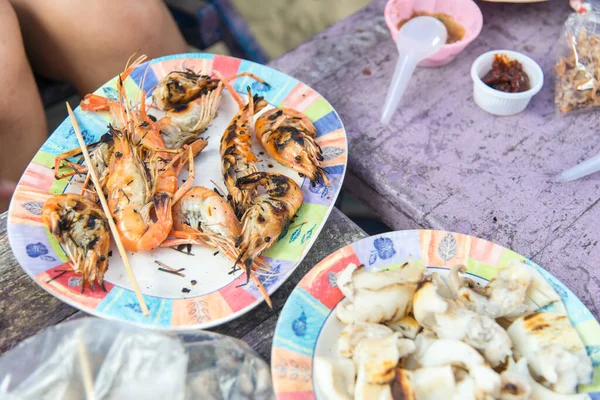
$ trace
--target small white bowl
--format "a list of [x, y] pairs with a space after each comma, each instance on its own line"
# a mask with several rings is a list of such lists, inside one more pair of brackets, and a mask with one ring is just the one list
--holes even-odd
[[[526, 108], [532, 97], [540, 91], [543, 85], [544, 76], [542, 70], [534, 60], [520, 53], [506, 50], [495, 50], [483, 54], [476, 59], [472, 65], [471, 70], [471, 75], [473, 82], [473, 95], [475, 103], [483, 110], [495, 115], [504, 116], [517, 114], [521, 112]], [[505, 54], [511, 59], [515, 59], [521, 63], [530, 80], [530, 89], [524, 92], [514, 93], [503, 92], [492, 88], [485, 84], [481, 79], [492, 69], [492, 65], [495, 55], [500, 53]]]

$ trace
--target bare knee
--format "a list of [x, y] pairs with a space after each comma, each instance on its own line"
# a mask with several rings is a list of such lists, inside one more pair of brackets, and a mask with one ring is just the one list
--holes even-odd
[[19, 72], [27, 61], [24, 49], [17, 17], [12, 7], [8, 1], [4, 0], [0, 0], [0, 82], [5, 83], [14, 80]]
[[185, 52], [187, 47], [174, 21], [162, 0], [88, 0], [84, 2], [77, 0], [64, 0], [60, 2], [29, 0], [13, 0], [15, 6], [24, 27], [24, 35], [30, 58], [36, 70], [50, 77], [70, 81], [83, 93], [91, 91], [121, 71], [129, 57], [136, 51], [146, 54], [151, 58], [169, 54]]

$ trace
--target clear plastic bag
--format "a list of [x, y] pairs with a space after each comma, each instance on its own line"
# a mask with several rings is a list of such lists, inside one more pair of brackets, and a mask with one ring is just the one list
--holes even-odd
[[555, 68], [556, 75], [555, 90], [555, 105], [559, 113], [567, 113], [600, 107], [600, 12], [598, 8], [592, 5], [586, 5], [579, 8], [579, 12], [571, 14], [565, 22], [558, 47], [558, 58]]
[[207, 332], [201, 332], [176, 336], [146, 330], [126, 324], [92, 318], [86, 318], [54, 326], [23, 342], [0, 358], [0, 400], [58, 399], [171, 399], [175, 400], [206, 399], [274, 399], [269, 369], [265, 362], [243, 342], [225, 336]]

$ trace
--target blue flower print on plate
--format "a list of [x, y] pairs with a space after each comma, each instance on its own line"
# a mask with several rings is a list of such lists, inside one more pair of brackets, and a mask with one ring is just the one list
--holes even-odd
[[39, 243], [29, 244], [26, 247], [26, 252], [28, 256], [34, 258], [38, 258], [38, 256], [41, 260], [48, 261], [56, 261], [56, 258], [52, 257], [53, 256], [48, 255], [48, 248], [44, 244], [37, 242]]
[[359, 259], [361, 263], [365, 265], [367, 270], [386, 268], [392, 265], [402, 264], [411, 259], [416, 262], [421, 260], [420, 236], [418, 231], [401, 231], [399, 232], [387, 233], [370, 238], [366, 240], [356, 242], [351, 245]]
[[378, 258], [385, 260], [392, 258], [396, 253], [393, 242], [390, 238], [384, 237], [379, 237], [374, 240], [373, 244], [374, 248], [371, 252], [369, 259], [369, 264], [371, 265], [375, 263]]
[[306, 333], [307, 323], [307, 319], [306, 314], [303, 309], [301, 313], [301, 314], [298, 318], [293, 321], [292, 325], [292, 329], [296, 336], [304, 336]]
[[35, 258], [48, 254], [48, 250], [46, 246], [44, 244], [37, 242], [39, 243], [34, 243], [26, 245], [26, 251], [29, 257]]

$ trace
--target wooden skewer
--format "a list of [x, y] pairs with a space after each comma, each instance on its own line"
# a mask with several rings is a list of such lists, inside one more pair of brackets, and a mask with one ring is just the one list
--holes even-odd
[[106, 216], [114, 239], [120, 253], [128, 276], [131, 283], [144, 316], [149, 316], [149, 311], [138, 285], [128, 259], [127, 254], [120, 237], [101, 186], [94, 166], [91, 160], [77, 121], [75, 116], [68, 102], [66, 104], [71, 121], [88, 168], [88, 170]]
[[87, 349], [86, 345], [82, 336], [81, 330], [78, 330], [77, 339], [78, 344], [77, 347], [82, 376], [87, 400], [94, 400], [96, 399], [93, 380], [89, 358]]

